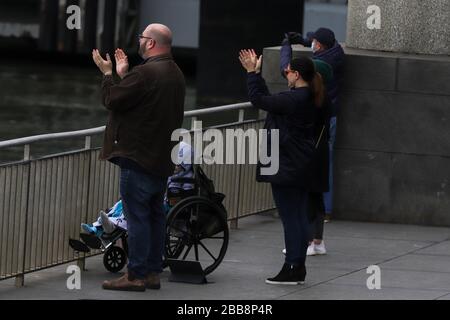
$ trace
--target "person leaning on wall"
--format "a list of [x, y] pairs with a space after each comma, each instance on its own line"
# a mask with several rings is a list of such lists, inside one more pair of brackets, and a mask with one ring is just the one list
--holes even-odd
[[336, 136], [337, 120], [337, 116], [339, 112], [340, 104], [340, 89], [343, 79], [343, 73], [345, 54], [343, 48], [336, 39], [333, 31], [327, 28], [320, 28], [313, 32], [308, 32], [305, 39], [300, 33], [294, 32], [290, 32], [286, 33], [282, 44], [280, 56], [280, 69], [282, 73], [292, 58], [292, 45], [299, 44], [312, 49], [313, 53], [313, 59], [323, 61], [332, 67], [333, 71], [333, 77], [328, 81], [327, 88], [327, 93], [331, 100], [331, 114], [329, 130], [329, 148], [330, 152], [329, 163], [329, 191], [323, 194], [325, 213], [325, 222], [330, 221], [332, 215], [333, 205], [333, 168], [334, 148]]

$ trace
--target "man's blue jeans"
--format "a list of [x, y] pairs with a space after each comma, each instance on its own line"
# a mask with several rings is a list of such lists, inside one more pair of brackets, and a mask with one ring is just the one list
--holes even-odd
[[310, 229], [310, 224], [308, 218], [308, 192], [305, 191], [299, 188], [285, 187], [272, 184], [272, 193], [283, 225], [286, 251], [286, 255], [285, 262], [291, 265], [305, 266], [306, 254], [308, 245]]
[[135, 278], [143, 279], [150, 273], [162, 273], [162, 268], [166, 228], [166, 216], [163, 206], [163, 201], [166, 184], [166, 179], [152, 175], [129, 169], [123, 168], [121, 170], [120, 191], [123, 203], [125, 217], [127, 218], [128, 230], [128, 272], [132, 274]]
[[336, 134], [336, 126], [337, 124], [336, 117], [332, 117], [330, 120], [330, 125], [329, 132], [330, 136], [329, 141], [329, 192], [323, 193], [324, 200], [325, 214], [332, 214], [333, 204], [333, 167], [334, 149]]

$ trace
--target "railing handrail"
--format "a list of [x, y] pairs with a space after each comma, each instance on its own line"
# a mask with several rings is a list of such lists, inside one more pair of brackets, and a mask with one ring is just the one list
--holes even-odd
[[32, 136], [10, 140], [4, 141], [0, 141], [0, 149], [8, 147], [20, 146], [37, 142], [69, 138], [83, 137], [102, 133], [105, 129], [105, 126], [100, 127], [82, 130], [66, 132], [45, 134]]
[[[105, 131], [106, 126], [101, 127], [93, 128], [82, 130], [66, 132], [45, 134], [32, 136], [10, 140], [0, 141], [0, 148], [6, 148], [26, 145], [38, 142], [61, 139], [70, 138], [84, 137], [93, 135], [100, 134]], [[249, 101], [244, 103], [240, 103], [220, 106], [188, 111], [184, 113], [184, 118], [189, 118], [226, 111], [240, 110], [254, 107]]]
[[250, 102], [246, 102], [244, 103], [240, 103], [221, 106], [214, 107], [210, 108], [198, 109], [184, 112], [184, 116], [187, 118], [192, 117], [209, 114], [221, 112], [226, 111], [240, 110], [242, 109], [253, 108], [252, 104]]

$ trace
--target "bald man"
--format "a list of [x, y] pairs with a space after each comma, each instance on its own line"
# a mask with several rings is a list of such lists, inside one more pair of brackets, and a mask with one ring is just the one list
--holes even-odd
[[171, 160], [171, 151], [174, 146], [170, 136], [174, 130], [181, 127], [184, 113], [185, 78], [171, 56], [172, 33], [168, 27], [160, 24], [150, 24], [139, 37], [139, 53], [145, 62], [129, 71], [127, 55], [120, 48], [115, 51], [116, 71], [121, 80], [117, 84], [114, 80], [112, 62], [109, 54], [105, 61], [97, 50], [93, 50], [93, 60], [104, 75], [102, 86], [102, 95], [103, 103], [109, 113], [100, 159], [110, 161], [121, 168], [120, 191], [126, 218], [128, 222], [128, 272], [121, 278], [103, 283], [103, 288], [109, 290], [142, 291], [161, 288], [159, 275], [162, 271], [165, 235], [166, 219], [163, 207], [163, 200], [167, 179], [173, 172], [174, 166]]

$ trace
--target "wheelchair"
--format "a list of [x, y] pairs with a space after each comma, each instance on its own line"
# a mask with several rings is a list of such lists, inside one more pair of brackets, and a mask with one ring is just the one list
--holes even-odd
[[[193, 184], [194, 188], [190, 190], [174, 189], [167, 190], [167, 199], [168, 211], [167, 216], [164, 267], [167, 267], [167, 259], [196, 261], [200, 262], [205, 275], [210, 274], [220, 265], [226, 253], [229, 239], [229, 233], [226, 210], [222, 203], [226, 195], [215, 192], [213, 181], [208, 178], [199, 165], [193, 165], [194, 173], [193, 178], [173, 178], [172, 181], [178, 183], [188, 183]], [[81, 240], [69, 239], [69, 245], [77, 252], [88, 252], [92, 249], [98, 249], [104, 252], [103, 261], [104, 267], [109, 271], [115, 273], [121, 271], [126, 264], [128, 248], [127, 238], [128, 234], [125, 229], [118, 227], [110, 234], [104, 233], [100, 236], [84, 233], [80, 233]], [[121, 246], [117, 245], [120, 240]]]

